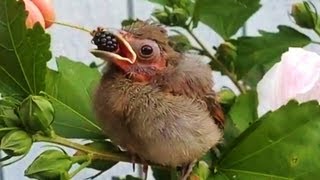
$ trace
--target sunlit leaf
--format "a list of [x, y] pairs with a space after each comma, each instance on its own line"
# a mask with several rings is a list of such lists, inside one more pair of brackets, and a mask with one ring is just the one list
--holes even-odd
[[270, 66], [280, 60], [281, 54], [288, 50], [289, 47], [301, 47], [305, 46], [311, 42], [311, 39], [307, 36], [290, 27], [286, 26], [279, 26], [279, 32], [274, 33], [261, 31], [261, 36], [253, 37], [242, 37], [232, 42], [237, 48], [237, 57], [234, 64], [235, 65], [235, 69], [238, 79], [240, 79], [244, 76], [254, 67], [258, 65], [267, 64]]
[[247, 20], [250, 17], [261, 7], [258, 0], [213, 0], [215, 1], [209, 0], [197, 0], [196, 2], [193, 19], [196, 21], [199, 20], [210, 27], [225, 39], [227, 39], [231, 36], [235, 34], [243, 25]]
[[89, 67], [81, 63], [72, 61], [64, 57], [57, 58], [58, 72], [52, 70], [48, 71], [46, 82], [46, 92], [49, 99], [53, 104], [55, 111], [55, 117], [53, 125], [58, 134], [70, 138], [103, 138], [100, 127], [97, 125], [92, 108], [92, 91], [100, 78], [100, 74], [97, 69]]
[[223, 176], [227, 179], [317, 179], [320, 175], [320, 163], [317, 157], [320, 153], [320, 136], [318, 135], [320, 131], [320, 107], [316, 101], [299, 104], [291, 100], [287, 105], [272, 113], [268, 113], [250, 127], [236, 140], [236, 144], [229, 150], [221, 160], [218, 167], [219, 177]]
[[241, 132], [243, 131], [256, 120], [258, 116], [257, 113], [257, 108], [258, 102], [257, 95], [255, 91], [250, 91], [243, 94], [237, 97], [237, 98], [229, 113], [229, 115], [233, 122], [236, 126]]

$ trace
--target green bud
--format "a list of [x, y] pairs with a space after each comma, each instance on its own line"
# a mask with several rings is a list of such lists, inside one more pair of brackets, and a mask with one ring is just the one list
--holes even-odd
[[24, 100], [21, 105], [19, 111], [19, 115], [23, 124], [26, 129], [33, 132], [40, 131], [47, 131], [49, 128], [54, 119], [54, 109], [52, 105], [45, 97], [39, 96], [30, 96]]
[[185, 26], [187, 21], [189, 18], [189, 16], [185, 9], [181, 8], [174, 8], [172, 12], [172, 24], [176, 26]]
[[301, 27], [310, 29], [314, 29], [316, 24], [316, 15], [315, 13], [311, 11], [311, 9], [310, 5], [306, 2], [300, 2], [302, 3], [297, 3], [292, 5], [291, 15], [294, 19], [297, 25], [298, 25]]
[[8, 127], [20, 127], [21, 125], [21, 121], [17, 115], [14, 109], [5, 108], [4, 110], [3, 108], [1, 115], [0, 114], [0, 119], [2, 123], [3, 124]]
[[2, 139], [6, 134], [12, 130], [16, 130], [18, 128], [14, 127], [7, 127], [1, 124], [0, 125], [0, 139]]
[[131, 25], [137, 21], [133, 19], [126, 19], [122, 21], [121, 24], [122, 27], [126, 27]]
[[236, 96], [234, 92], [232, 90], [228, 89], [224, 89], [219, 92], [218, 93], [219, 102], [222, 104], [226, 104], [229, 105], [233, 104], [236, 98]]
[[1, 141], [0, 149], [4, 151], [7, 154], [11, 156], [18, 156], [26, 154], [30, 149], [32, 145], [33, 142], [31, 137], [24, 131], [20, 130], [12, 130], [3, 137]]
[[208, 179], [209, 175], [210, 175], [210, 171], [209, 166], [205, 161], [200, 161], [194, 166], [193, 171], [190, 177], [192, 177], [189, 179]]
[[153, 16], [161, 23], [165, 25], [170, 25], [171, 21], [170, 20], [169, 14], [167, 12], [160, 10], [156, 9], [158, 10], [156, 10], [152, 13], [152, 17]]
[[72, 166], [72, 162], [71, 157], [70, 157], [65, 153], [61, 151], [57, 150], [46, 150], [37, 157], [32, 163], [25, 171], [25, 176], [41, 180], [54, 179], [70, 179], [68, 176], [68, 172]]
[[226, 65], [228, 69], [232, 72], [234, 72], [234, 61], [236, 60], [237, 56], [237, 48], [232, 43], [228, 42], [221, 43], [217, 50], [217, 54], [216, 55], [219, 60], [220, 61], [225, 65]]

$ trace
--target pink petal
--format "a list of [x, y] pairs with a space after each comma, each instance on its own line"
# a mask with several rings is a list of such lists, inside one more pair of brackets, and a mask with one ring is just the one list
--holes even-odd
[[258, 84], [257, 88], [259, 101], [258, 112], [259, 116], [271, 110], [273, 111], [286, 104], [289, 100], [294, 99], [298, 100], [299, 102], [303, 102], [311, 100], [320, 100], [320, 56], [315, 53], [304, 50], [300, 48], [289, 48], [289, 51], [283, 54], [280, 62], [275, 65], [267, 72], [263, 78]]

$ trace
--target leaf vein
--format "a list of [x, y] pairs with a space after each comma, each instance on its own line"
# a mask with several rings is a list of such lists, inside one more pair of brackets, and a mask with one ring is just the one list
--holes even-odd
[[0, 65], [1, 70], [5, 73], [19, 86], [24, 92], [28, 93], [28, 91], [14, 78], [10, 73], [5, 70], [7, 69], [5, 69], [1, 66]]
[[312, 122], [310, 119], [309, 121], [305, 123], [305, 124], [294, 129], [292, 131], [286, 135], [280, 138], [276, 141], [275, 141], [260, 149], [259, 149], [256, 151], [252, 153], [237, 161], [235, 161], [231, 164], [228, 166], [231, 167], [241, 162], [242, 161], [246, 160], [259, 153], [279, 143], [283, 140], [288, 137], [295, 132], [300, 129], [307, 125], [308, 123]]
[[250, 171], [243, 170], [231, 169], [226, 169], [222, 168], [219, 170], [223, 171], [227, 171], [240, 173], [251, 174], [255, 175], [264, 176], [272, 178], [275, 178], [289, 180], [293, 180], [293, 178], [291, 178], [275, 175], [262, 173], [258, 172]]
[[54, 97], [48, 94], [47, 95], [48, 97], [54, 100], [58, 103], [65, 107], [75, 114], [77, 115], [82, 119], [98, 130], [101, 131], [102, 131], [100, 127], [99, 127], [95, 124], [92, 122], [87, 118], [75, 110], [71, 107], [62, 102]]
[[[20, 57], [17, 51], [17, 47], [14, 45], [16, 45], [13, 39], [13, 36], [10, 25], [6, 27], [8, 27], [8, 30], [11, 42], [16, 56], [19, 63], [19, 65], [20, 67], [26, 82], [28, 86], [31, 93], [33, 93], [33, 89], [31, 87], [25, 72], [22, 65]], [[5, 0], [5, 11], [7, 23], [9, 22], [8, 12], [7, 5], [7, 0]]]

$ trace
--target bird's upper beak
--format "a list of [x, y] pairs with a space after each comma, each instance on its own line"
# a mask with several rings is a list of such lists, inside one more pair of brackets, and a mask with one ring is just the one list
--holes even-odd
[[137, 55], [136, 54], [129, 43], [128, 42], [125, 38], [126, 36], [126, 32], [120, 31], [112, 34], [117, 38], [118, 45], [118, 49], [116, 51], [112, 52], [110, 52], [102, 50], [94, 49], [90, 51], [93, 55], [103, 60], [110, 61], [115, 64], [120, 66], [121, 67], [129, 65], [135, 63]]

